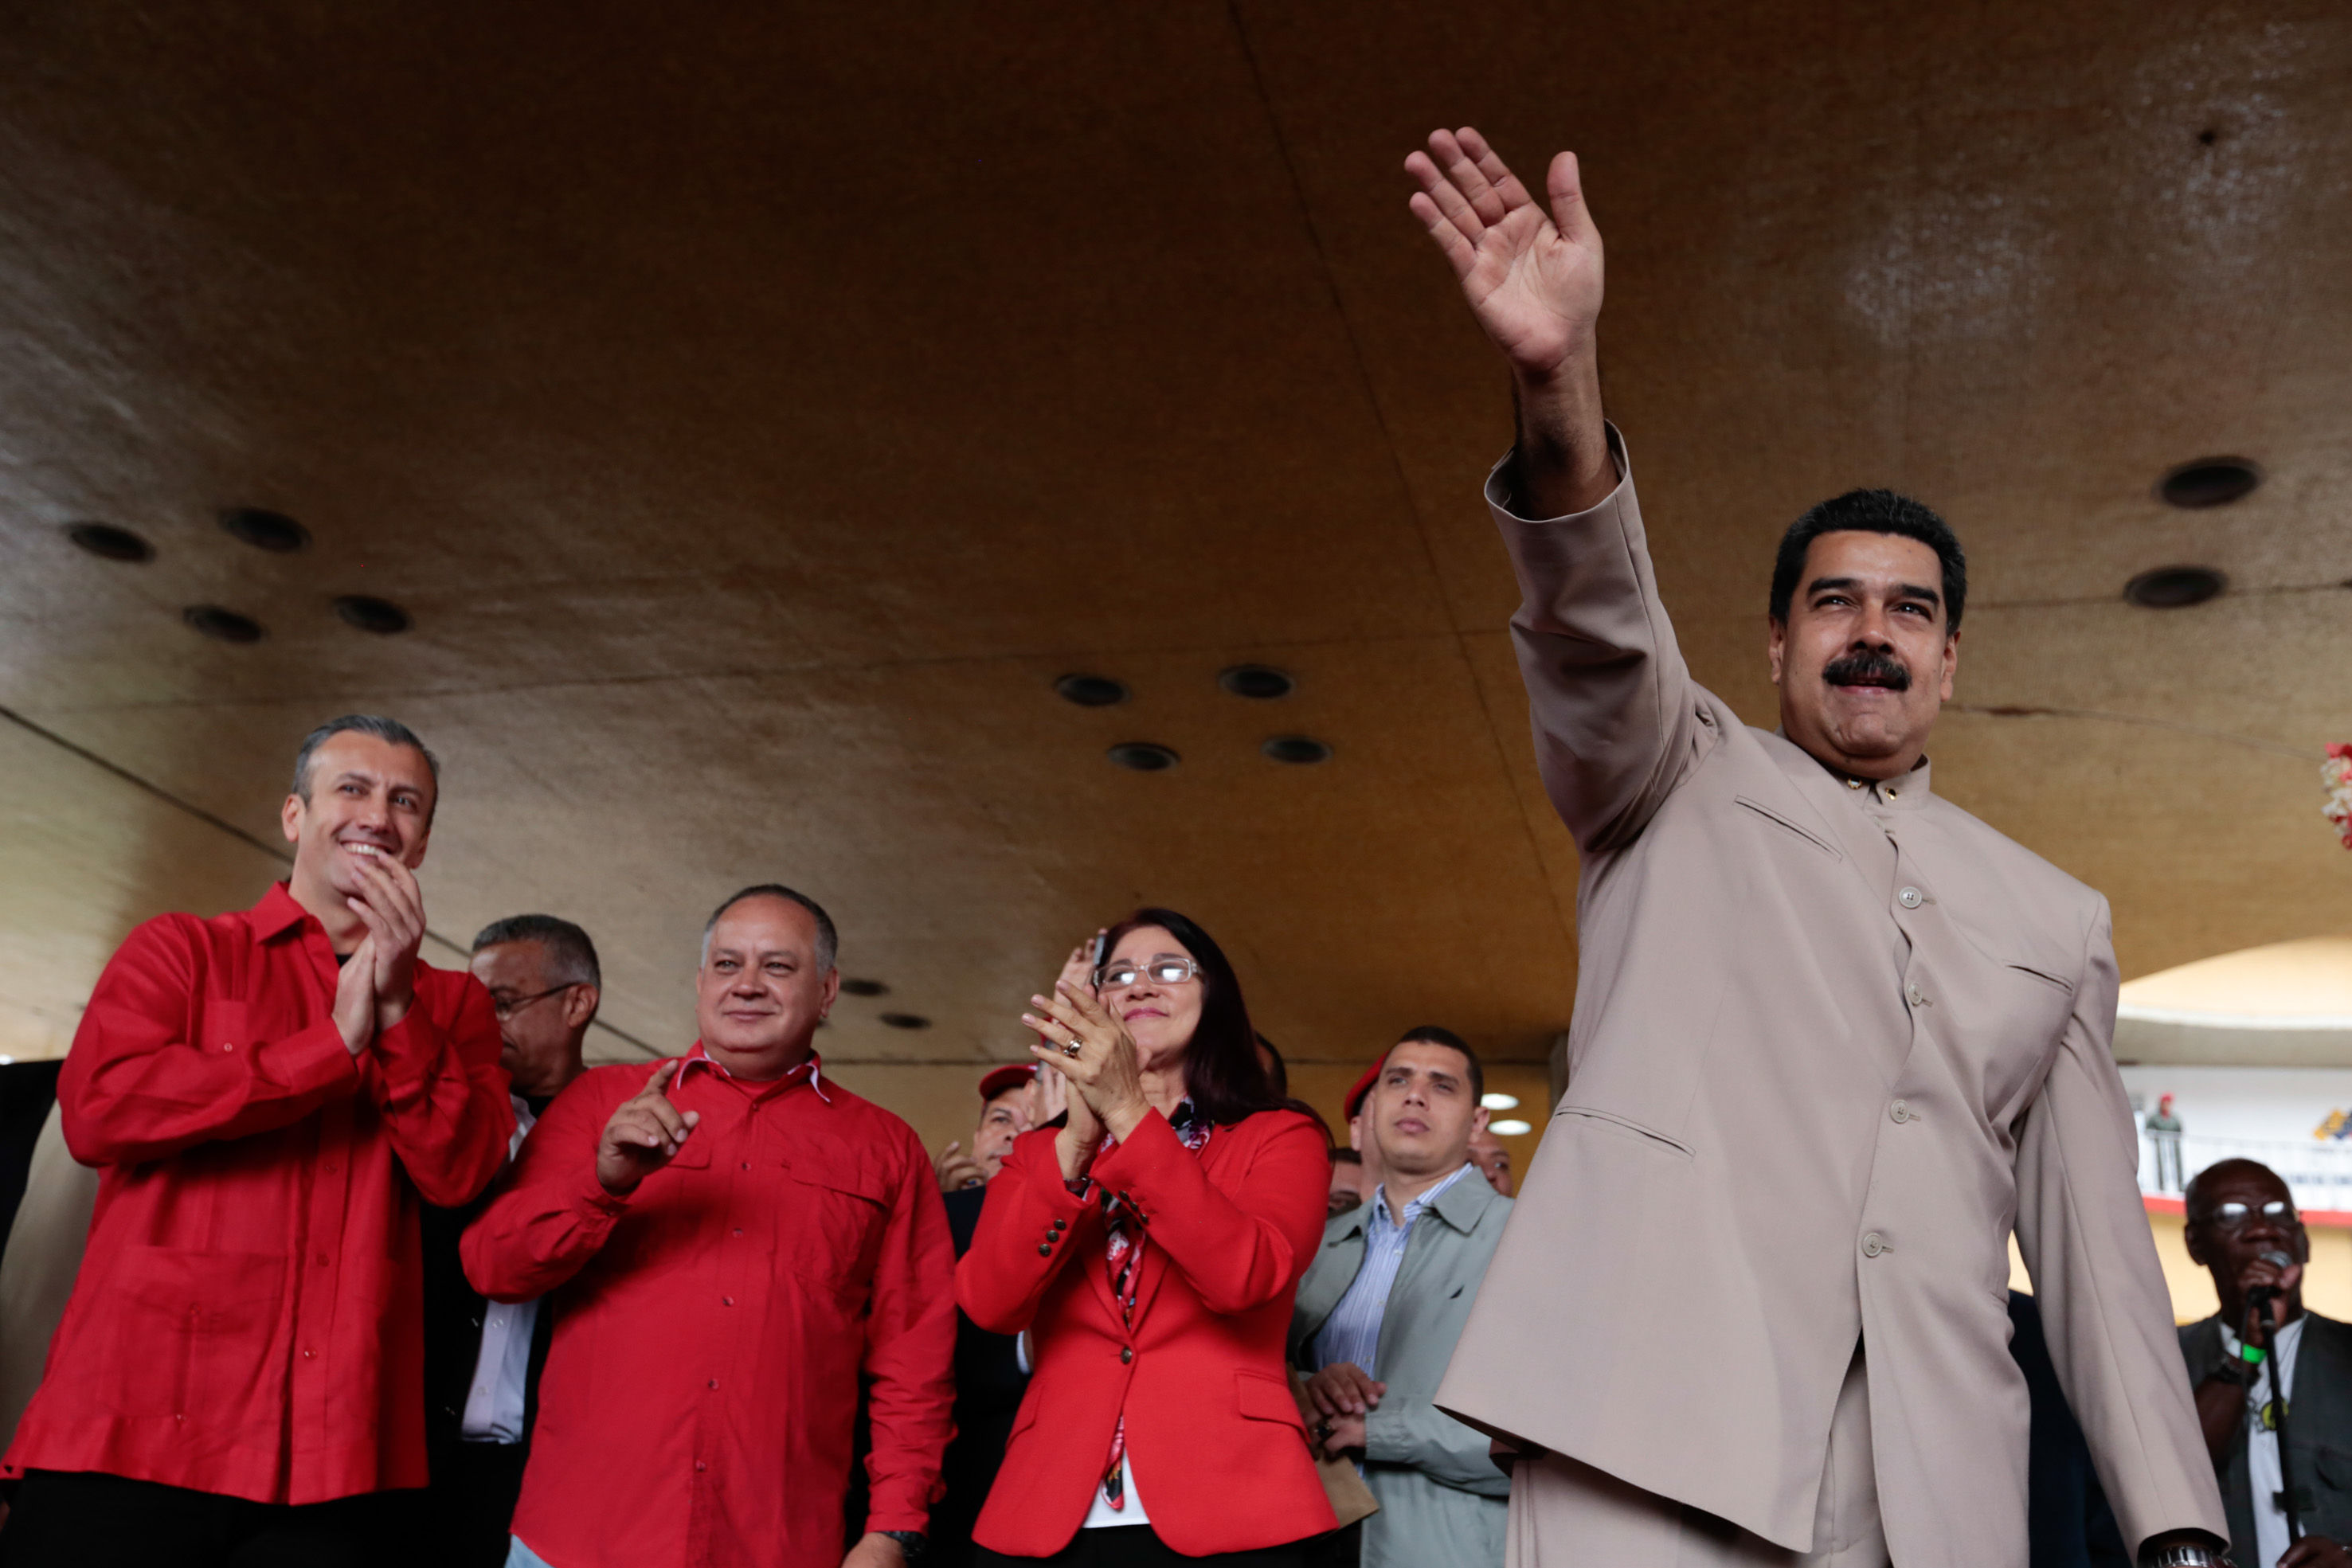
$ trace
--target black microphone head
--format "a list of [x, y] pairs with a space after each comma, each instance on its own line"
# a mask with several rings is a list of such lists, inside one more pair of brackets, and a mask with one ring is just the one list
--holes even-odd
[[2284, 1251], [2274, 1249], [2263, 1251], [2259, 1256], [2260, 1260], [2266, 1262], [2282, 1270], [2293, 1266], [2295, 1260]]

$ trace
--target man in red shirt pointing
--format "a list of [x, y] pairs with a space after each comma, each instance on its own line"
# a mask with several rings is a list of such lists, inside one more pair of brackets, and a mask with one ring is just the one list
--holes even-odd
[[362, 1563], [375, 1524], [371, 1492], [425, 1485], [418, 1201], [468, 1202], [499, 1167], [512, 1124], [491, 1001], [478, 981], [418, 961], [426, 919], [414, 868], [424, 860], [438, 788], [436, 763], [413, 732], [391, 719], [348, 715], [305, 739], [280, 821], [296, 852], [291, 874], [247, 912], [209, 918], [168, 915], [135, 928], [100, 976], [62, 1072], [58, 1093], [64, 1134], [74, 1157], [102, 1171], [86, 1254], [38, 1388], [0, 1470], [20, 1485], [0, 1546], [5, 1568], [154, 1568], [276, 1562], [334, 1568]]
[[[488, 1297], [512, 1301], [554, 1292], [555, 1334], [541, 1380], [539, 1420], [514, 1522], [510, 1568], [898, 1568], [919, 1556], [951, 1423], [955, 1260], [931, 1161], [908, 1124], [823, 1078], [812, 1036], [838, 993], [835, 927], [821, 908], [799, 893], [772, 883], [737, 893], [709, 920], [697, 983], [698, 1042], [682, 1059], [597, 1069], [574, 1081], [551, 1106], [461, 1247], [469, 1280]], [[872, 1436], [865, 1531], [845, 1556], [844, 1505], [863, 1376]]]

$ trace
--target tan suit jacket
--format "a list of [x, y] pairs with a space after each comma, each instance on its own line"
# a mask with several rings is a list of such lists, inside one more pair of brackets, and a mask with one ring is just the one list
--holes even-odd
[[2105, 899], [1933, 792], [1927, 765], [1885, 787], [1853, 785], [1778, 735], [1750, 727], [1689, 676], [1656, 591], [1630, 474], [1599, 507], [1549, 522], [1514, 518], [1501, 502], [1498, 468], [1487, 493], [1525, 594], [1513, 623], [1545, 782], [1581, 849], [1579, 990], [1570, 1044], [1570, 1078], [1436, 1402], [1486, 1430], [1550, 1448], [1797, 1550], [1809, 1550], [1833, 1406], [1858, 1340], [1866, 1345], [1874, 1458], [1892, 1559], [1906, 1568], [2024, 1566], [2028, 1396], [2007, 1346], [2007, 1240], [2013, 1225], [2035, 1283], [2050, 1351], [2128, 1542], [2187, 1526], [2225, 1533], [2136, 1177], [2136, 1134], [2110, 1049], [2117, 980]]

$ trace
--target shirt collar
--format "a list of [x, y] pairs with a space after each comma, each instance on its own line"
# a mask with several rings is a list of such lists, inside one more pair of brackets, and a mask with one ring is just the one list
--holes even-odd
[[[744, 1085], [753, 1093], [779, 1092], [804, 1075], [819, 1099], [829, 1105], [832, 1102], [822, 1087], [820, 1055], [813, 1051], [803, 1061], [772, 1083]], [[698, 1040], [682, 1058], [669, 1087], [674, 1090], [683, 1084], [695, 1066], [704, 1066], [730, 1082], [740, 1082], [723, 1063], [709, 1053], [703, 1042]]]
[[1401, 1224], [1391, 1218], [1385, 1197], [1385, 1182], [1376, 1187], [1370, 1205], [1376, 1211], [1370, 1223], [1375, 1228], [1386, 1225], [1407, 1229], [1419, 1216], [1476, 1167], [1466, 1162], [1452, 1174], [1408, 1202]]
[[288, 882], [280, 881], [272, 883], [248, 914], [255, 934], [261, 940], [273, 940], [313, 917], [292, 897]]

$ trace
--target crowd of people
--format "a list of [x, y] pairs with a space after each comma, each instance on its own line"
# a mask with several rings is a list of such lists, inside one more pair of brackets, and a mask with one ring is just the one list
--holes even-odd
[[[1485, 1134], [1478, 1054], [1443, 1027], [1405, 1030], [1348, 1096], [1346, 1148], [1288, 1092], [1220, 945], [1181, 913], [1145, 907], [1083, 943], [1020, 1017], [1029, 1057], [982, 1078], [980, 1125], [935, 1158], [905, 1123], [829, 1078], [813, 1042], [839, 989], [834, 923], [805, 893], [761, 883], [722, 899], [703, 930], [692, 1044], [657, 1062], [583, 1068], [598, 983], [593, 943], [564, 921], [519, 915], [481, 933], [467, 976], [421, 963], [424, 861], [440, 781], [422, 741], [388, 718], [336, 719], [305, 740], [281, 814], [293, 869], [249, 911], [142, 925], [104, 970], [57, 1086], [62, 1140], [99, 1177], [78, 1277], [1, 1468], [0, 1568], [344, 1565], [423, 1559], [533, 1568], [896, 1568], [920, 1562], [1418, 1568], [2024, 1568], [2344, 1565], [2352, 1528], [2352, 1331], [2303, 1308], [2308, 1237], [2274, 1173], [2231, 1161], [2187, 1183], [2187, 1237], [2222, 1307], [2177, 1335], [2136, 1179], [2138, 1150], [2111, 1049], [2117, 974], [2105, 900], [1935, 792], [1925, 747], [1956, 674], [1968, 570], [1953, 530], [1916, 500], [1874, 489], [1820, 503], [1782, 536], [1764, 623], [1780, 727], [1754, 728], [1691, 676], [1659, 596], [1624, 442], [1602, 416], [1597, 345], [1602, 254], [1572, 154], [1553, 160], [1541, 203], [1468, 127], [1412, 156], [1412, 206], [1510, 370], [1518, 430], [1486, 491], [1523, 595], [1513, 626], [1546, 789], [1580, 848], [1579, 978], [1568, 1087], [1523, 1181]], [[2002, 1290], [2012, 1233], [2037, 1287], [2030, 1301]]]
[[[973, 1134], [928, 1155], [907, 1124], [827, 1078], [814, 1035], [839, 989], [833, 922], [806, 894], [772, 883], [725, 898], [705, 925], [692, 1046], [656, 1063], [585, 1067], [602, 973], [587, 932], [541, 914], [497, 920], [474, 939], [469, 977], [422, 963], [421, 862], [437, 800], [437, 769], [420, 739], [393, 720], [351, 716], [306, 738], [284, 814], [295, 866], [250, 912], [143, 925], [107, 967], [58, 1089], [65, 1137], [101, 1182], [77, 1286], [0, 1472], [11, 1489], [0, 1568], [68, 1564], [765, 1564], [1224, 1563], [1498, 1568], [1506, 1560], [1511, 1455], [1440, 1406], [1439, 1389], [1511, 1213], [1511, 1173], [1487, 1127], [1479, 1054], [1444, 1027], [1409, 1028], [1348, 1091], [1344, 1143], [1296, 1100], [1216, 940], [1176, 911], [1144, 908], [1081, 946], [1022, 1017], [1033, 1059], [983, 1072]], [[2180, 1332], [2183, 1364], [2241, 1552], [2266, 1567], [2352, 1563], [2352, 1328], [2303, 1309], [2307, 1239], [2284, 1184], [2263, 1166], [2231, 1160], [2189, 1183], [2189, 1247], [2211, 1270], [2222, 1311]], [[2025, 1297], [2012, 1297], [2016, 1355], [2032, 1395], [2034, 1564], [2130, 1563]]]

